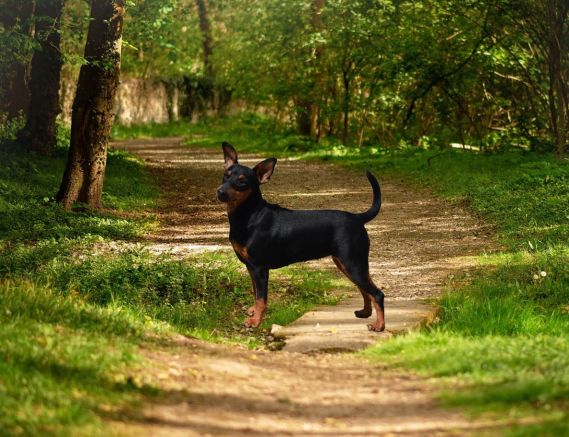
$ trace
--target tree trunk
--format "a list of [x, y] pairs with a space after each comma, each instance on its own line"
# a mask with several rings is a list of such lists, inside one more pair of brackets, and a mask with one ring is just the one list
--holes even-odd
[[557, 0], [548, 0], [546, 7], [546, 25], [544, 29], [548, 39], [547, 52], [547, 59], [549, 78], [549, 85], [548, 94], [550, 114], [550, 125], [557, 155], [560, 156], [564, 154], [569, 140], [569, 86], [567, 82], [569, 78], [569, 63], [567, 59], [569, 47], [569, 6]]
[[35, 13], [36, 17], [35, 33], [40, 45], [39, 49], [33, 55], [31, 65], [30, 92], [30, 104], [25, 126], [18, 134], [18, 142], [27, 149], [49, 156], [55, 148], [57, 132], [56, 121], [57, 116], [60, 112], [59, 94], [61, 69], [63, 63], [60, 48], [60, 29], [62, 9], [64, 0], [37, 0]]
[[106, 165], [108, 141], [113, 120], [112, 107], [119, 81], [123, 19], [125, 9], [123, 0], [92, 0], [91, 7], [90, 22], [85, 49], [86, 64], [81, 67], [72, 113], [71, 144], [64, 176], [56, 199], [65, 209], [70, 209], [75, 202], [81, 202], [94, 210], [102, 207], [102, 191]]
[[[0, 109], [7, 111], [9, 119], [22, 115], [26, 116], [29, 105], [30, 95], [28, 86], [30, 66], [29, 57], [26, 61], [20, 62], [14, 62], [6, 69], [7, 77], [3, 77], [3, 83], [0, 84], [0, 89], [5, 90], [1, 99], [5, 102]], [[32, 17], [34, 10], [34, 2], [31, 0], [5, 0], [0, 7], [0, 21], [3, 25], [5, 29], [14, 29], [15, 25], [19, 27], [19, 32], [32, 37], [34, 33], [34, 29]]]
[[199, 18], [199, 25], [202, 36], [203, 57], [205, 77], [213, 81], [214, 74], [211, 59], [212, 53], [212, 35], [210, 22], [209, 18], [207, 0], [196, 0]]
[[[318, 141], [320, 134], [319, 120], [320, 108], [316, 101], [317, 97], [320, 93], [323, 79], [322, 75], [321, 60], [324, 48], [323, 44], [318, 44], [315, 50], [315, 57], [314, 62], [316, 71], [315, 84], [313, 92], [313, 100], [310, 106], [310, 137], [314, 140]], [[312, 24], [315, 32], [322, 32], [324, 28], [322, 17], [322, 13], [324, 5], [324, 0], [312, 0]]]
[[298, 97], [294, 99], [295, 103], [296, 113], [296, 121], [297, 125], [298, 133], [302, 135], [309, 136], [311, 132], [311, 117], [310, 119], [312, 105], [310, 101], [304, 97]]
[[342, 74], [342, 78], [344, 90], [343, 111], [343, 120], [342, 141], [344, 145], [348, 145], [349, 133], [349, 115], [351, 104], [351, 91], [350, 87], [351, 83], [351, 78], [350, 74], [351, 64], [349, 61], [346, 68], [343, 68]]
[[213, 40], [209, 15], [209, 8], [207, 0], [196, 0], [196, 4], [198, 11], [200, 32], [202, 36], [203, 63], [204, 67], [204, 76], [200, 88], [200, 93], [204, 100], [202, 112], [207, 113], [207, 109], [213, 109], [217, 111], [218, 115], [224, 111], [222, 99], [220, 95], [220, 90], [216, 89], [215, 78], [215, 73], [212, 62], [213, 46]]

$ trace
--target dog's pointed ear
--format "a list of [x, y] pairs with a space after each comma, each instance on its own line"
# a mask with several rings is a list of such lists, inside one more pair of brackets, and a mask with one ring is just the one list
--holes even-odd
[[276, 158], [269, 158], [257, 164], [253, 169], [255, 173], [260, 184], [268, 182], [274, 171], [277, 160]]
[[226, 170], [234, 164], [238, 163], [238, 158], [237, 153], [235, 149], [232, 145], [227, 142], [222, 142], [222, 147], [224, 155], [224, 169]]

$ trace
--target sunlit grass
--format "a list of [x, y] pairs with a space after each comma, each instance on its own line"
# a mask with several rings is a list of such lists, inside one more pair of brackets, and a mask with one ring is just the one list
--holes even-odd
[[0, 383], [0, 430], [7, 435], [68, 435], [72, 433], [101, 433], [104, 426], [97, 417], [101, 408], [109, 409], [134, 405], [148, 390], [128, 383], [126, 368], [138, 361], [134, 353], [136, 345], [150, 328], [127, 310], [119, 307], [98, 307], [72, 297], [64, 297], [46, 287], [29, 282], [2, 280], [0, 284]]
[[111, 135], [112, 139], [116, 141], [137, 138], [146, 138], [167, 137], [184, 136], [190, 134], [191, 130], [191, 123], [183, 120], [169, 123], [155, 123], [124, 125], [117, 124], [115, 123], [112, 128]]
[[[219, 335], [228, 335], [239, 329], [244, 316], [243, 308], [250, 306], [253, 302], [249, 275], [244, 267], [233, 254], [221, 253], [204, 254], [183, 259], [173, 259], [166, 255], [154, 255], [141, 246], [126, 246], [120, 250], [110, 251], [96, 242], [105, 243], [103, 239], [94, 237], [88, 240], [64, 240], [43, 243], [35, 246], [18, 246], [15, 250], [0, 252], [0, 272], [5, 276], [41, 281], [64, 295], [75, 294], [94, 304], [105, 305], [121, 305], [135, 310], [155, 320], [162, 320], [177, 328], [181, 332], [190, 334], [193, 330], [215, 332]], [[273, 323], [289, 322], [316, 304], [334, 302], [338, 297], [328, 294], [333, 290], [330, 273], [290, 268], [279, 273], [271, 284], [270, 298], [271, 302], [264, 327], [269, 327]], [[289, 311], [286, 320], [278, 314]]]
[[180, 136], [185, 138], [184, 144], [188, 146], [211, 147], [220, 147], [222, 141], [227, 141], [235, 145], [242, 152], [254, 152], [279, 153], [279, 156], [290, 156], [319, 148], [316, 144], [303, 136], [295, 134], [291, 127], [282, 126], [273, 119], [256, 114], [246, 113], [222, 118], [206, 118], [197, 123], [182, 121], [163, 124], [153, 124], [124, 126], [114, 125], [112, 134], [115, 141], [132, 138], [150, 138]]

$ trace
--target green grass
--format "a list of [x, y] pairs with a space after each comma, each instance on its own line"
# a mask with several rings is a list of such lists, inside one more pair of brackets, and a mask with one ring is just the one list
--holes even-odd
[[501, 236], [511, 247], [533, 250], [555, 245], [569, 235], [569, 163], [567, 159], [559, 160], [550, 155], [521, 151], [512, 151], [489, 155], [457, 150], [447, 150], [441, 153], [427, 150], [418, 150], [346, 149], [339, 145], [313, 155], [359, 168], [369, 167], [379, 175], [403, 175], [420, 187], [429, 187], [442, 196], [467, 202], [468, 206], [499, 227]]
[[236, 146], [239, 152], [257, 152], [276, 153], [280, 156], [288, 156], [315, 150], [319, 147], [305, 137], [293, 133], [289, 128], [280, 126], [273, 119], [253, 114], [244, 113], [234, 116], [223, 118], [206, 118], [197, 123], [191, 123], [182, 121], [164, 124], [156, 124], [121, 126], [117, 124], [112, 130], [113, 139], [118, 140], [133, 138], [150, 138], [174, 136], [185, 136], [184, 145], [206, 147], [220, 147], [222, 141], [227, 141]]
[[126, 125], [114, 124], [111, 133], [112, 139], [116, 141], [139, 138], [152, 138], [163, 137], [184, 136], [189, 134], [192, 126], [189, 122], [182, 121], [166, 123], [155, 123]]
[[337, 144], [320, 150], [304, 153], [304, 157], [329, 160], [361, 170], [368, 167], [376, 174], [406, 179], [419, 189], [426, 188], [451, 201], [462, 203], [495, 226], [501, 253], [479, 256], [479, 267], [470, 280], [461, 277], [447, 283], [447, 293], [439, 302], [441, 311], [438, 323], [421, 331], [369, 349], [364, 354], [373, 360], [413, 370], [433, 378], [436, 385], [442, 387], [441, 398], [445, 404], [477, 413], [493, 414], [501, 418], [537, 417], [538, 425], [512, 426], [502, 433], [514, 435], [558, 435], [569, 434], [569, 342], [569, 161], [548, 155], [516, 150], [495, 154], [482, 154], [458, 150], [443, 151], [414, 149], [388, 150], [379, 148], [349, 149]]
[[445, 403], [478, 413], [493, 413], [502, 418], [537, 416], [538, 424], [511, 427], [502, 432], [514, 435], [569, 435], [569, 306], [569, 161], [547, 155], [512, 149], [502, 153], [484, 154], [460, 150], [426, 150], [406, 146], [397, 150], [378, 147], [350, 148], [326, 139], [317, 145], [262, 117], [247, 114], [220, 120], [207, 120], [186, 127], [186, 144], [216, 147], [225, 139], [242, 151], [331, 161], [362, 171], [369, 167], [376, 175], [404, 179], [420, 189], [427, 188], [438, 195], [467, 206], [494, 226], [502, 251], [496, 254], [479, 256], [479, 269], [469, 278], [459, 278], [446, 284], [448, 293], [440, 300], [441, 313], [438, 323], [417, 333], [377, 345], [364, 353], [370, 359], [413, 370], [430, 377], [441, 390], [441, 397]]
[[2, 280], [0, 284], [0, 384], [0, 435], [90, 435], [101, 433], [104, 427], [98, 416], [112, 409], [132, 408], [144, 397], [152, 394], [152, 389], [132, 383], [127, 375], [127, 368], [138, 362], [134, 350], [144, 334], [152, 328], [141, 323], [138, 317], [117, 306], [103, 308], [86, 303], [74, 297], [64, 297], [46, 287], [29, 282]]
[[[33, 280], [48, 284], [63, 295], [76, 295], [90, 303], [103, 306], [118, 305], [132, 309], [142, 316], [166, 322], [185, 334], [240, 336], [240, 327], [244, 317], [243, 308], [253, 304], [250, 280], [245, 268], [232, 253], [218, 253], [174, 259], [167, 255], [153, 255], [140, 245], [109, 248], [100, 236], [81, 240], [51, 240], [32, 246], [19, 246], [13, 250], [0, 252], [0, 276]], [[339, 297], [326, 294], [332, 288], [330, 275], [316, 271], [312, 272], [293, 267], [280, 271], [276, 276], [270, 292], [271, 303], [263, 327], [269, 327], [273, 323], [283, 324], [288, 323], [316, 304], [335, 301]]]
[[142, 214], [136, 220], [131, 213], [129, 219], [120, 212], [141, 212], [153, 206], [157, 197], [157, 190], [140, 161], [125, 152], [114, 150], [109, 151], [108, 165], [103, 196], [104, 206], [112, 211], [78, 213], [65, 211], [53, 201], [62, 177], [65, 163], [65, 156], [61, 154], [52, 158], [39, 158], [0, 149], [0, 159], [2, 163], [0, 170], [0, 241], [38, 241], [48, 238], [79, 238], [88, 234], [118, 239], [133, 239], [147, 231], [152, 226], [153, 222]]

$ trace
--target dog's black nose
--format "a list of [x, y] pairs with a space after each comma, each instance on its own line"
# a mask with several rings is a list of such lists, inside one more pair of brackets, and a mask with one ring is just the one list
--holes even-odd
[[218, 189], [217, 192], [217, 196], [220, 201], [224, 202], [228, 201], [228, 196], [227, 192], [222, 189]]

